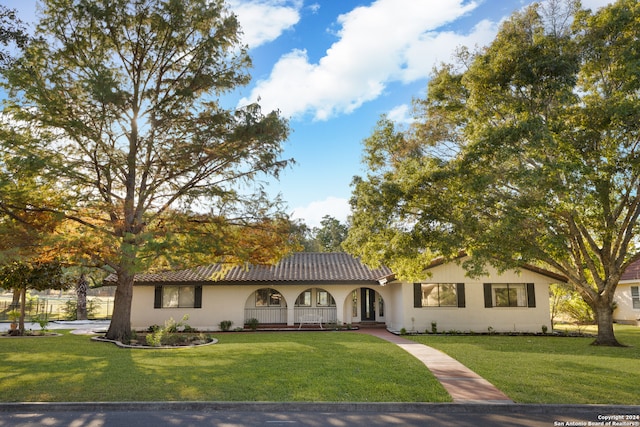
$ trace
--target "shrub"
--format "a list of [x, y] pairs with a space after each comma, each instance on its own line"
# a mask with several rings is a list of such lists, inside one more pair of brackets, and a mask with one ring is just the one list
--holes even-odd
[[31, 321], [39, 324], [40, 327], [42, 332], [46, 332], [47, 330], [47, 326], [49, 322], [47, 317], [46, 314], [43, 316], [40, 315], [32, 316]]
[[165, 333], [165, 329], [160, 327], [156, 330], [146, 335], [146, 341], [147, 345], [154, 347], [158, 347], [162, 345], [163, 340]]
[[[77, 300], [73, 299], [69, 299], [65, 304], [63, 310], [65, 313], [65, 320], [77, 320]], [[97, 302], [93, 300], [87, 300], [86, 304], [87, 314], [87, 318], [93, 318], [98, 310]]]
[[224, 320], [219, 323], [219, 327], [221, 331], [229, 331], [232, 325], [233, 325], [233, 321], [229, 320]]
[[259, 320], [255, 318], [250, 318], [252, 319], [249, 319], [245, 322], [246, 324], [251, 330], [255, 331], [257, 328], [259, 324]]
[[171, 316], [165, 323], [163, 327], [157, 325], [153, 325], [148, 328], [149, 333], [147, 334], [145, 339], [148, 346], [158, 347], [162, 345], [175, 345], [183, 341], [183, 338], [176, 333], [181, 332], [191, 332], [196, 330], [190, 326], [186, 322], [190, 316], [184, 315], [181, 321], [177, 323]]
[[567, 317], [579, 324], [591, 324], [595, 323], [595, 317], [593, 311], [580, 295], [580, 294], [568, 285], [559, 285], [555, 284], [550, 286], [551, 309], [552, 319], [552, 326], [559, 315]]

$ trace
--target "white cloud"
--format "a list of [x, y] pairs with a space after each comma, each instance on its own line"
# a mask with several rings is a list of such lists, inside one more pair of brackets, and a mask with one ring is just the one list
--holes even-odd
[[326, 214], [338, 220], [342, 223], [346, 223], [348, 217], [350, 213], [350, 207], [348, 199], [333, 197], [325, 198], [327, 199], [312, 202], [306, 206], [302, 207], [298, 207], [293, 210], [292, 218], [302, 220], [308, 227], [319, 227], [322, 219]]
[[583, 8], [588, 9], [590, 9], [595, 12], [598, 9], [609, 4], [611, 4], [615, 2], [612, 0], [582, 0], [581, 3]]
[[462, 0], [444, 0], [428, 3], [412, 0], [377, 0], [369, 6], [356, 8], [349, 13], [339, 16], [337, 22], [341, 26], [337, 34], [340, 39], [331, 46], [317, 63], [311, 63], [305, 50], [295, 50], [281, 57], [274, 67], [269, 78], [258, 82], [249, 97], [241, 100], [241, 105], [260, 98], [264, 111], [280, 109], [284, 115], [294, 117], [311, 113], [316, 120], [325, 120], [337, 114], [350, 113], [364, 103], [380, 96], [388, 84], [395, 81], [406, 83], [427, 78], [437, 61], [450, 61], [455, 48], [461, 45], [483, 45], [490, 42], [497, 31], [496, 25], [487, 21], [480, 22], [469, 34], [459, 34], [451, 32], [436, 32], [440, 28], [475, 9], [478, 3]]
[[411, 106], [407, 104], [404, 104], [397, 106], [390, 110], [387, 114], [388, 119], [400, 124], [408, 124], [413, 123], [414, 119], [411, 114]]
[[263, 44], [274, 40], [280, 36], [284, 31], [292, 27], [300, 21], [300, 9], [302, 6], [302, 0], [233, 0], [229, 2], [231, 10], [237, 15], [244, 34], [242, 39], [250, 48], [254, 48]]

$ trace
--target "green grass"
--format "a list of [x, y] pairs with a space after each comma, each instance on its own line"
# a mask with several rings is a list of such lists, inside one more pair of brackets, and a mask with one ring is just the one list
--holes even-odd
[[93, 342], [87, 337], [65, 333], [63, 337], [19, 338], [0, 338], [0, 400], [5, 401], [271, 401], [363, 401], [448, 402], [451, 398], [421, 362], [394, 345], [370, 336], [351, 332], [261, 333], [214, 334], [220, 343], [206, 347], [165, 350], [121, 349], [110, 343]]
[[524, 403], [575, 404], [617, 404], [638, 405], [640, 401], [640, 327], [616, 325], [617, 340], [630, 347], [616, 348], [591, 346], [592, 338], [573, 338], [530, 336], [456, 336], [428, 335], [407, 337], [413, 340], [436, 348], [448, 354], [491, 382], [516, 402]]

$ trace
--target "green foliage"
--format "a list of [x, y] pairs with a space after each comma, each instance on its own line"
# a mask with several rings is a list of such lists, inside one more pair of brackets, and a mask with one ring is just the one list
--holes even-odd
[[21, 262], [16, 261], [0, 266], [0, 288], [19, 290], [21, 295], [20, 300], [19, 333], [23, 334], [25, 329], [24, 324], [24, 314], [26, 309], [27, 299], [27, 290], [30, 289], [42, 291], [48, 289], [65, 289], [68, 285], [64, 279], [61, 265], [58, 261], [44, 262]]
[[224, 320], [219, 323], [219, 329], [222, 331], [229, 331], [232, 325], [233, 325], [233, 321], [229, 320]]
[[314, 228], [315, 238], [318, 242], [323, 252], [342, 252], [342, 243], [346, 238], [348, 231], [348, 226], [343, 224], [338, 220], [326, 214], [320, 222], [321, 226], [318, 228]]
[[37, 262], [33, 263], [23, 262], [14, 262], [0, 266], [0, 287], [6, 289], [29, 289], [41, 291], [48, 289], [65, 289], [68, 285], [64, 278], [60, 263], [55, 262]]
[[[78, 304], [76, 299], [70, 299], [65, 302], [63, 310], [65, 314], [65, 320], [77, 320], [77, 306]], [[98, 301], [91, 299], [86, 302], [87, 318], [93, 318], [99, 309], [98, 305]]]
[[184, 341], [184, 339], [179, 336], [179, 333], [194, 332], [196, 330], [185, 322], [189, 319], [189, 315], [184, 315], [181, 321], [177, 322], [172, 317], [165, 321], [164, 326], [153, 325], [149, 328], [149, 332], [145, 338], [147, 345], [154, 347], [159, 347], [165, 345], [172, 346], [170, 345], [175, 345]]
[[49, 321], [46, 315], [47, 314], [38, 314], [40, 315], [33, 316], [31, 317], [31, 321], [39, 324], [40, 327], [42, 332], [46, 332], [48, 330], [47, 327]]
[[579, 324], [595, 324], [594, 312], [584, 300], [577, 291], [566, 285], [554, 285], [550, 286], [552, 310], [555, 314], [554, 318], [560, 315], [568, 318]]
[[[250, 318], [252, 319], [248, 319], [245, 323], [250, 329], [255, 331], [257, 328], [259, 324], [259, 320], [255, 318]], [[231, 327], [231, 323], [228, 327], [230, 328]], [[221, 331], [222, 329], [222, 324], [221, 326]]]
[[[590, 345], [593, 339], [588, 337], [560, 337], [551, 335], [527, 336], [520, 337], [495, 335], [490, 336], [448, 335], [409, 336], [411, 340], [425, 344], [444, 352], [459, 361], [496, 386], [517, 403], [556, 404], [616, 404], [637, 405], [637, 396], [640, 390], [634, 363], [640, 355], [640, 329], [633, 326], [615, 325], [616, 336], [629, 347], [607, 347]], [[596, 333], [595, 327], [588, 327], [586, 332]], [[496, 360], [506, 361], [496, 364]]]
[[490, 263], [500, 271], [529, 264], [541, 265], [563, 274], [595, 312], [599, 327], [598, 344], [616, 345], [610, 308], [620, 275], [629, 264], [640, 258], [640, 172], [638, 136], [640, 132], [640, 79], [635, 66], [640, 58], [640, 40], [636, 37], [640, 5], [634, 0], [620, 0], [594, 13], [577, 9], [577, 1], [556, 1], [553, 8], [535, 4], [505, 20], [492, 44], [479, 52], [459, 51], [459, 65], [442, 65], [435, 70], [425, 99], [416, 101], [416, 122], [404, 131], [384, 117], [365, 143], [364, 162], [368, 169], [367, 176], [353, 179], [351, 228], [344, 247], [373, 267], [384, 262], [401, 278], [412, 280], [424, 278], [424, 270], [435, 257], [455, 258], [463, 251], [472, 256], [462, 263], [472, 277], [482, 275]]
[[[287, 219], [278, 200], [272, 200], [259, 188], [255, 194], [245, 191], [253, 181], [264, 176], [276, 177], [290, 162], [281, 158], [282, 144], [289, 132], [288, 124], [276, 111], [263, 113], [257, 103], [226, 110], [221, 99], [228, 93], [248, 83], [250, 59], [241, 43], [239, 23], [222, 0], [158, 0], [99, 2], [43, 0], [37, 34], [14, 64], [6, 70], [4, 83], [10, 97], [5, 113], [26, 126], [11, 129], [17, 136], [35, 128], [38, 138], [13, 139], [2, 146], [9, 157], [24, 159], [26, 152], [43, 177], [56, 177], [57, 188], [64, 188], [74, 196], [45, 205], [34, 191], [21, 210], [53, 213], [75, 223], [87, 243], [80, 246], [91, 260], [116, 272], [124, 295], [129, 295], [135, 273], [158, 264], [215, 262], [224, 257], [238, 263], [250, 260], [275, 261], [290, 248]], [[117, 299], [108, 336], [116, 340], [130, 334], [130, 297]], [[194, 214], [188, 206], [197, 206], [208, 214]]]
[[320, 227], [314, 227], [311, 229], [305, 224], [297, 224], [295, 232], [303, 247], [305, 252], [343, 252], [342, 244], [347, 236], [349, 227], [330, 215], [325, 215], [320, 223]]
[[20, 311], [14, 309], [7, 312], [7, 316], [9, 320], [13, 323], [17, 322], [20, 317]]
[[[3, 5], [0, 5], [0, 45], [7, 47], [14, 45], [21, 47], [27, 42], [27, 35], [21, 21], [16, 16], [15, 10], [10, 9]], [[0, 69], [10, 64], [12, 59], [10, 53], [4, 49], [0, 49]]]
[[[177, 401], [368, 402], [447, 402], [451, 400], [445, 390], [422, 363], [396, 345], [364, 334], [303, 332], [217, 334], [218, 343], [211, 346], [164, 351], [123, 350], [110, 343], [96, 343], [85, 337], [66, 333], [61, 337], [24, 340], [3, 340], [0, 346], [0, 358], [6, 363], [0, 364], [0, 392], [5, 402], [152, 401]], [[371, 377], [376, 381], [364, 387]], [[87, 360], [96, 362], [87, 368]], [[388, 369], [399, 365], [403, 369]]]
[[159, 347], [162, 345], [164, 338], [167, 333], [166, 329], [162, 327], [146, 335], [145, 339], [147, 344], [148, 345], [154, 347]]

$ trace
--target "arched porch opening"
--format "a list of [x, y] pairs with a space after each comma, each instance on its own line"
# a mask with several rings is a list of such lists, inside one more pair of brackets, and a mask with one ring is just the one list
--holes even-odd
[[345, 315], [345, 319], [350, 319], [345, 323], [382, 323], [386, 322], [386, 310], [384, 298], [379, 292], [374, 289], [366, 287], [361, 287], [353, 290], [346, 299], [344, 309]]
[[294, 310], [294, 323], [299, 324], [301, 317], [322, 318], [322, 323], [335, 323], [337, 319], [337, 306], [334, 298], [327, 290], [320, 288], [309, 288], [299, 294], [296, 300]]
[[275, 289], [271, 288], [261, 288], [252, 293], [245, 302], [245, 311], [244, 315], [245, 323], [251, 319], [257, 319], [260, 324], [287, 324], [287, 305], [286, 301], [281, 293]]

